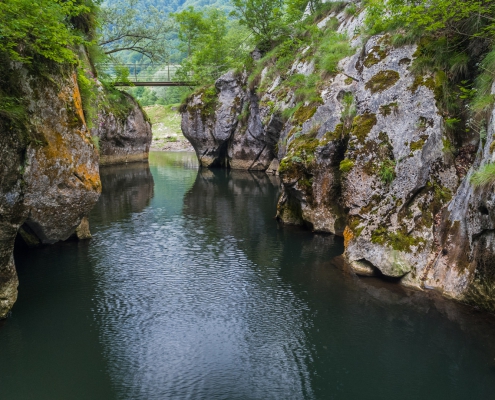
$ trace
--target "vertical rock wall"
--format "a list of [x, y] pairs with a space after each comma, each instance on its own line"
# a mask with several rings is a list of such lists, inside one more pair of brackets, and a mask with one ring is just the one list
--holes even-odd
[[228, 167], [233, 169], [252, 170], [266, 170], [275, 156], [275, 148], [280, 132], [281, 124], [276, 121], [268, 124], [262, 124], [259, 108], [258, 99], [255, 93], [246, 87], [246, 76], [236, 74], [229, 72], [217, 80], [214, 90], [214, 97], [204, 91], [193, 95], [181, 110], [182, 118], [182, 130], [184, 135], [193, 145], [201, 165], [205, 167]]
[[0, 215], [0, 318], [5, 317], [15, 302], [17, 295], [17, 279], [13, 257], [14, 240], [21, 225], [25, 223], [43, 243], [51, 243], [68, 238], [96, 202], [101, 191], [97, 151], [93, 143], [85, 122], [75, 72], [68, 68], [52, 66], [50, 75], [30, 71], [18, 64], [13, 63], [6, 68], [9, 80], [1, 84], [14, 86], [25, 101], [22, 112], [0, 113]]
[[145, 113], [136, 101], [129, 95], [122, 92], [121, 95], [129, 105], [129, 111], [124, 113], [113, 111], [110, 103], [110, 107], [103, 108], [98, 115], [97, 127], [92, 131], [99, 139], [100, 165], [115, 164], [147, 160], [152, 139], [151, 124]]
[[216, 82], [217, 98], [206, 106], [201, 94], [194, 95], [182, 109], [184, 134], [192, 143], [203, 166], [220, 166], [243, 169], [266, 169], [276, 163], [283, 183], [277, 213], [278, 218], [289, 224], [308, 225], [312, 230], [344, 235], [345, 258], [354, 272], [360, 275], [384, 275], [395, 279], [402, 284], [423, 290], [434, 289], [446, 296], [474, 304], [495, 311], [495, 202], [492, 186], [474, 189], [469, 178], [479, 167], [494, 162], [495, 116], [493, 112], [486, 141], [480, 141], [477, 132], [472, 132], [454, 140], [445, 128], [442, 114], [436, 105], [442, 87], [433, 74], [416, 74], [410, 69], [417, 51], [417, 45], [393, 46], [388, 35], [373, 36], [363, 43], [353, 33], [362, 22], [364, 13], [353, 18], [344, 12], [330, 15], [317, 26], [323, 30], [330, 17], [339, 20], [338, 32], [347, 34], [355, 49], [355, 54], [340, 61], [338, 72], [319, 83], [320, 102], [305, 102], [285, 121], [280, 116], [282, 111], [297, 106], [297, 94], [283, 82], [295, 74], [308, 76], [314, 72], [315, 65], [308, 48], [301, 50], [289, 71], [282, 71], [278, 77], [263, 71], [257, 92], [246, 89], [247, 79], [228, 73]]

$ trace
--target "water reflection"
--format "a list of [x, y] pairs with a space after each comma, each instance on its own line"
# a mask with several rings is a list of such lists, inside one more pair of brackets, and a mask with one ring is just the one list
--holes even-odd
[[343, 249], [341, 239], [279, 225], [274, 218], [279, 184], [276, 178], [262, 174], [198, 170], [194, 154], [151, 153], [150, 164], [136, 164], [102, 169], [103, 194], [90, 219], [94, 238], [88, 243], [70, 242], [16, 254], [21, 284], [19, 301], [11, 318], [0, 326], [0, 398], [13, 399], [91, 399], [345, 399], [490, 398], [495, 390], [493, 338], [495, 331], [492, 318], [440, 298], [408, 290], [374, 279], [363, 279], [346, 273], [336, 257]]
[[97, 205], [97, 213], [93, 212], [93, 215], [97, 216], [96, 224], [107, 224], [113, 221], [126, 218], [132, 214], [141, 211], [150, 204], [150, 201], [154, 195], [154, 181], [148, 163], [142, 162], [135, 163], [107, 166], [100, 168], [100, 174], [103, 190]]

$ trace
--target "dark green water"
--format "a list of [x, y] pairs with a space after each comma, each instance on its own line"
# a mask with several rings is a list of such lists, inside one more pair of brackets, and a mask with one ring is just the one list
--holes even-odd
[[343, 251], [341, 239], [278, 225], [274, 218], [279, 181], [264, 174], [218, 171], [198, 171], [193, 154], [153, 153], [149, 165], [138, 164], [102, 169], [104, 193], [90, 218], [94, 237], [89, 243], [67, 242], [29, 252], [18, 247], [16, 254], [20, 282], [19, 299], [9, 319], [0, 323], [0, 399], [492, 399], [495, 395], [495, 332], [493, 318], [434, 296], [403, 290], [392, 283], [354, 277], [341, 271], [331, 259]]

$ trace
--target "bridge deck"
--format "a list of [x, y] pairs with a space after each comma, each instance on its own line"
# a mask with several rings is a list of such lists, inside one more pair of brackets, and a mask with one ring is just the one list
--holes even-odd
[[129, 82], [115, 82], [114, 85], [117, 86], [128, 86], [126, 87], [133, 86], [162, 86], [168, 87], [187, 86], [189, 87], [198, 85], [196, 84], [198, 83], [190, 82], [165, 81], [133, 81]]
[[197, 86], [198, 83], [192, 81], [192, 73], [184, 73], [179, 64], [128, 63], [129, 64], [119, 63], [102, 63], [97, 66], [100, 72], [113, 79], [119, 80], [119, 74], [121, 79], [126, 79], [126, 81], [120, 81], [114, 82], [115, 86], [127, 87], [132, 86], [152, 86], [171, 87], [184, 86], [188, 87]]

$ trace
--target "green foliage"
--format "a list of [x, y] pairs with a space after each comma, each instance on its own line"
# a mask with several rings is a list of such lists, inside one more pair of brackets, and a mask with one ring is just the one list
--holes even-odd
[[[87, 43], [87, 39], [83, 32], [74, 28], [75, 22], [87, 32], [91, 30], [91, 26], [86, 26], [81, 22], [83, 14], [90, 13], [94, 6], [92, 0], [75, 0], [71, 1], [55, 0], [10, 0], [0, 2], [0, 51], [12, 60], [30, 63], [34, 57], [39, 56], [60, 63], [68, 62], [75, 63], [76, 57], [72, 49], [77, 45]], [[88, 24], [91, 19], [86, 20]]]
[[315, 74], [311, 74], [307, 76], [303, 74], [295, 74], [290, 76], [286, 83], [289, 87], [293, 88], [295, 96], [295, 100], [298, 102], [309, 103], [322, 103], [322, 99], [318, 90], [319, 76]]
[[93, 123], [96, 119], [97, 113], [97, 108], [96, 103], [97, 93], [96, 82], [89, 69], [79, 68], [77, 76], [77, 81], [80, 92], [86, 122], [89, 128], [93, 128]]
[[203, 83], [211, 83], [228, 70], [241, 67], [248, 54], [249, 46], [249, 33], [235, 21], [229, 21], [224, 11], [210, 8], [200, 12], [190, 8], [172, 15], [178, 26], [179, 38], [181, 42], [180, 49], [186, 54], [186, 58], [181, 62], [182, 66], [177, 75], [179, 80], [191, 80]]
[[91, 137], [91, 140], [93, 144], [99, 153], [100, 149], [100, 138], [97, 136], [95, 135]]
[[353, 50], [349, 44], [349, 42], [345, 35], [337, 33], [332, 30], [326, 30], [316, 53], [316, 61], [320, 70], [332, 74], [337, 73], [337, 66], [339, 61], [353, 53]]
[[445, 30], [454, 32], [468, 20], [470, 26], [463, 26], [463, 30], [472, 35], [491, 39], [495, 30], [495, 22], [493, 18], [495, 14], [495, 4], [491, 1], [467, 0], [386, 0], [367, 0], [366, 4], [368, 12], [366, 21], [371, 32], [377, 32], [406, 27], [411, 30], [433, 32]]
[[471, 184], [476, 187], [480, 187], [488, 185], [495, 182], [495, 163], [489, 163], [479, 168], [479, 170], [472, 175], [470, 179]]
[[[284, 17], [284, 0], [232, 0], [234, 8], [232, 15], [238, 18], [240, 23], [248, 28], [252, 32], [259, 47], [263, 50], [271, 49], [273, 41], [285, 31], [286, 27], [286, 23]], [[300, 4], [296, 3], [290, 10], [297, 9]]]
[[167, 38], [169, 34], [173, 29], [171, 21], [167, 19], [164, 12], [154, 7], [149, 7], [142, 9], [138, 7], [139, 0], [117, 0], [104, 3], [100, 10], [99, 17], [101, 24], [98, 41], [99, 45], [103, 48], [105, 54], [113, 56], [116, 54], [127, 53], [134, 53], [154, 61], [167, 59], [169, 51], [167, 44]]
[[356, 4], [352, 3], [345, 8], [345, 13], [349, 16], [354, 16], [357, 14], [358, 10]]
[[395, 173], [395, 168], [396, 164], [394, 160], [388, 159], [384, 161], [383, 161], [380, 166], [379, 175], [382, 182], [386, 184], [390, 184], [395, 178], [396, 174]]
[[341, 114], [341, 120], [343, 123], [345, 128], [349, 128], [352, 126], [352, 122], [355, 117], [357, 113], [356, 105], [354, 95], [350, 92], [346, 92], [343, 96], [341, 103], [342, 103], [343, 107]]
[[[111, 113], [121, 120], [125, 120], [128, 116], [130, 112], [135, 106], [132, 96], [123, 91], [117, 89], [110, 83], [106, 82], [102, 82], [104, 90], [97, 96], [98, 103], [97, 105], [99, 110], [105, 110]], [[84, 103], [84, 96], [83, 101]]]
[[6, 96], [0, 96], [0, 116], [17, 121], [23, 121], [26, 117], [26, 110], [20, 99], [16, 97]]
[[472, 109], [475, 114], [480, 114], [489, 110], [495, 102], [495, 97], [491, 92], [492, 86], [495, 79], [495, 50], [491, 50], [484, 58], [479, 65], [480, 74], [475, 81], [475, 93], [472, 99], [471, 104]]

